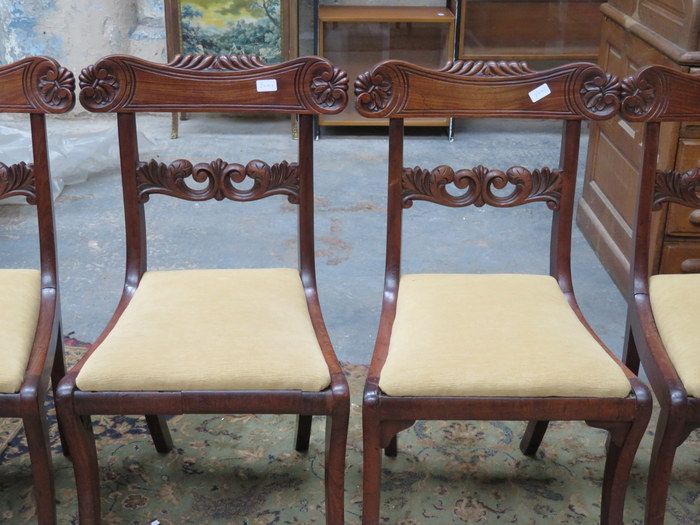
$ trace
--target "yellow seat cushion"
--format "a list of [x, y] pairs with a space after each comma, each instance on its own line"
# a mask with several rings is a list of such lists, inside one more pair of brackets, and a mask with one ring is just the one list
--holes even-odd
[[299, 273], [291, 269], [242, 269], [238, 270], [194, 270], [145, 272], [134, 296], [112, 331], [89, 358], [77, 376], [77, 386], [83, 391], [170, 391], [193, 390], [292, 390], [321, 391], [330, 384], [330, 375], [312, 326]]
[[421, 274], [402, 276], [400, 283], [396, 313], [386, 362], [381, 373], [379, 387], [391, 396], [425, 396], [626, 397], [630, 391], [630, 384], [623, 371], [587, 331], [568, 304], [555, 279], [543, 275], [474, 274]]
[[36, 270], [8, 269], [1, 269], [0, 274], [0, 393], [18, 393], [23, 381], [36, 330], [39, 313], [41, 297], [41, 281], [40, 272]]
[[700, 310], [700, 274], [653, 275], [650, 280], [650, 300], [657, 328], [669, 356], [689, 395], [700, 398], [700, 326], [697, 315]]

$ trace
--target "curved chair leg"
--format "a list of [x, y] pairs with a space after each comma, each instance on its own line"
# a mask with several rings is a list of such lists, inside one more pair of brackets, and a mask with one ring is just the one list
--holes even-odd
[[296, 433], [295, 450], [299, 452], [306, 452], [309, 448], [310, 437], [312, 425], [312, 415], [298, 415], [297, 418]]
[[339, 410], [336, 414], [326, 416], [326, 445], [325, 478], [326, 518], [326, 525], [344, 525], [344, 488], [347, 436], [349, 421], [349, 407], [343, 410]]
[[391, 440], [384, 450], [384, 454], [388, 457], [396, 457], [398, 453], [398, 434], [395, 434]]
[[157, 451], [160, 453], [167, 453], [171, 451], [173, 447], [172, 439], [164, 415], [146, 415], [145, 418], [153, 441]]
[[527, 426], [520, 443], [520, 448], [523, 454], [527, 456], [534, 456], [538, 449], [543, 439], [548, 427], [549, 421], [530, 421]]
[[30, 456], [36, 507], [37, 521], [39, 525], [55, 525], [56, 519], [54, 474], [50, 450], [48, 428], [45, 410], [38, 406], [36, 411], [22, 418]]
[[77, 491], [79, 520], [80, 525], [99, 525], [101, 512], [100, 503], [100, 482], [95, 441], [89, 416], [80, 416], [72, 412], [70, 397], [67, 402], [62, 402], [59, 396], [59, 417], [62, 418], [70, 448]]
[[666, 507], [668, 489], [671, 477], [672, 467], [677, 447], [682, 443], [684, 437], [682, 424], [670, 418], [668, 410], [664, 410], [660, 413], [656, 429], [648, 475], [645, 517], [645, 525], [663, 525]]
[[[62, 332], [59, 326], [54, 357], [51, 374], [51, 385], [54, 398], [54, 403], [57, 398], [57, 394], [58, 384], [65, 374], [64, 348], [62, 338]], [[59, 433], [63, 456], [69, 457], [70, 453], [61, 420], [57, 416], [57, 420]]]
[[363, 525], [377, 525], [379, 521], [380, 505], [381, 498], [380, 494], [381, 486], [381, 465], [382, 461], [380, 431], [380, 423], [366, 407], [363, 410], [363, 502], [362, 521]]
[[631, 469], [634, 457], [647, 425], [649, 419], [641, 416], [632, 422], [596, 422], [586, 421], [591, 426], [606, 429], [609, 433], [606, 445], [607, 451], [602, 491], [601, 506], [601, 525], [623, 525], [624, 503]]
[[623, 350], [623, 355], [622, 357], [623, 361], [630, 370], [636, 374], [638, 374], [640, 366], [640, 360], [636, 344], [632, 327], [628, 319], [627, 328]]

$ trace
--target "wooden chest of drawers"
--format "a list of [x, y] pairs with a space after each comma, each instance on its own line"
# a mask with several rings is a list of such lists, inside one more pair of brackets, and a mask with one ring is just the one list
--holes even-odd
[[[577, 223], [618, 286], [624, 290], [628, 284], [629, 267], [632, 250], [631, 227], [634, 217], [638, 173], [641, 160], [642, 127], [617, 119], [591, 124], [587, 164], [583, 192], [578, 206]], [[684, 71], [691, 71], [700, 65], [700, 53], [698, 49], [698, 1], [665, 0], [665, 5], [658, 1], [614, 0], [601, 8], [604, 18], [599, 55], [599, 65], [622, 79], [647, 64], [662, 64]], [[656, 213], [652, 242], [651, 267], [654, 273], [700, 272], [700, 215], [681, 205], [673, 205]], [[660, 144], [659, 169], [687, 170], [697, 165], [700, 158], [700, 123], [663, 124]], [[677, 9], [686, 9], [688, 16], [677, 17]], [[648, 14], [655, 11], [657, 19]]]

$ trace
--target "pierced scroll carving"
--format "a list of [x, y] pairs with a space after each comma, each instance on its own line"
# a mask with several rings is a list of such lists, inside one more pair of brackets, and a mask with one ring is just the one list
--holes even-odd
[[267, 66], [255, 55], [206, 55], [178, 54], [174, 58], [168, 65], [179, 69], [192, 70], [247, 71]]
[[14, 196], [22, 196], [26, 197], [29, 204], [36, 204], [36, 193], [34, 173], [32, 165], [21, 161], [21, 163], [8, 166], [0, 162], [0, 198], [6, 198]]
[[73, 98], [73, 92], [75, 88], [75, 79], [72, 73], [65, 68], [61, 67], [56, 68], [50, 67], [44, 74], [40, 76], [38, 83], [38, 89], [41, 96], [45, 103], [52, 107], [71, 106]]
[[621, 89], [619, 80], [615, 76], [608, 73], [598, 74], [583, 82], [583, 85], [580, 90], [585, 107], [590, 111], [594, 113], [601, 112], [611, 107], [616, 107], [618, 103]]
[[[179, 159], [168, 165], [152, 160], [147, 163], [141, 163], [136, 172], [138, 194], [141, 202], [147, 202], [150, 194], [162, 194], [193, 201], [203, 201], [211, 199], [221, 200], [225, 198], [236, 201], [251, 201], [278, 194], [287, 195], [290, 202], [298, 204], [299, 192], [299, 173], [298, 164], [285, 161], [271, 166], [260, 160], [254, 160], [245, 165], [230, 163], [218, 159], [210, 163], [199, 163], [193, 166], [189, 160]], [[197, 183], [206, 185], [202, 187], [192, 187], [186, 183], [189, 176]], [[254, 183], [248, 189], [235, 186], [249, 179]]]
[[527, 62], [505, 61], [476, 61], [472, 60], [464, 61], [460, 60], [447, 62], [445, 66], [437, 71], [465, 76], [512, 76], [525, 74], [535, 72], [528, 66]]
[[649, 112], [653, 107], [656, 100], [656, 89], [654, 85], [650, 83], [646, 79], [633, 76], [627, 78], [622, 81], [622, 108], [624, 113], [636, 116], [642, 116]]
[[653, 209], [659, 209], [662, 203], [667, 202], [673, 202], [690, 206], [700, 207], [700, 168], [694, 168], [685, 172], [678, 172], [671, 170], [658, 170], [656, 174], [653, 205]]
[[325, 107], [332, 108], [338, 105], [344, 106], [347, 102], [348, 79], [346, 73], [341, 69], [333, 68], [323, 72], [314, 78], [311, 85], [311, 89], [314, 101], [320, 106]]
[[102, 66], [91, 65], [83, 69], [79, 77], [79, 83], [81, 90], [81, 100], [89, 100], [91, 104], [99, 106], [107, 105], [113, 101], [120, 88], [118, 80], [110, 70]]
[[[424, 200], [451, 207], [460, 207], [472, 205], [480, 207], [486, 204], [496, 207], [510, 207], [538, 201], [546, 202], [547, 206], [553, 210], [559, 209], [561, 194], [563, 171], [544, 168], [530, 172], [525, 168], [517, 166], [509, 168], [505, 173], [499, 170], [491, 170], [481, 165], [471, 169], [462, 169], [455, 172], [450, 166], [442, 165], [430, 171], [419, 167], [413, 168], [404, 168], [402, 176], [402, 201], [404, 209], [411, 207], [414, 200]], [[514, 186], [512, 192], [505, 194], [496, 194], [493, 190], [504, 190], [509, 184]], [[447, 190], [450, 185], [464, 192], [452, 193]]]
[[393, 94], [393, 90], [391, 82], [384, 78], [383, 74], [366, 72], [359, 75], [354, 85], [354, 91], [358, 102], [367, 112], [375, 112], [383, 110], [388, 106]]

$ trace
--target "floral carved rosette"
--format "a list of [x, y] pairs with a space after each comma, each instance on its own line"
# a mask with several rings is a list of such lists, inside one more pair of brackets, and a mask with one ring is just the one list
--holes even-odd
[[328, 114], [335, 114], [345, 109], [348, 99], [348, 80], [346, 72], [335, 67], [325, 59], [319, 59], [305, 69], [302, 76], [302, 85], [299, 93], [306, 98], [306, 102], [312, 107], [316, 107], [319, 113]]
[[35, 108], [47, 113], [63, 113], [72, 109], [75, 103], [75, 80], [73, 74], [68, 70], [60, 66], [55, 60], [44, 57], [31, 57], [14, 64], [13, 67], [23, 69], [24, 94], [28, 102]]
[[356, 108], [361, 115], [368, 117], [381, 117], [388, 113], [399, 104], [402, 99], [406, 97], [396, 91], [396, 83], [392, 80], [397, 78], [400, 72], [394, 65], [382, 64], [367, 72], [360, 74], [354, 84], [354, 92], [356, 96]]
[[667, 91], [666, 84], [663, 76], [659, 75], [653, 70], [646, 69], [641, 71], [637, 74], [624, 79], [622, 86], [622, 95], [621, 111], [624, 118], [631, 121], [638, 120], [648, 120], [656, 114], [663, 112], [666, 101], [662, 94]]
[[83, 69], [79, 77], [79, 84], [81, 89], [80, 96], [81, 104], [90, 111], [99, 112], [109, 111], [121, 106], [129, 97], [129, 87], [132, 83], [118, 77], [131, 72], [130, 67], [117, 57], [107, 57], [90, 66]]
[[581, 68], [576, 74], [573, 80], [573, 86], [578, 92], [578, 96], [571, 97], [577, 103], [579, 112], [595, 120], [609, 118], [617, 112], [620, 105], [620, 94], [621, 88], [619, 79], [613, 75], [605, 72], [597, 66], [592, 65], [589, 67]]

